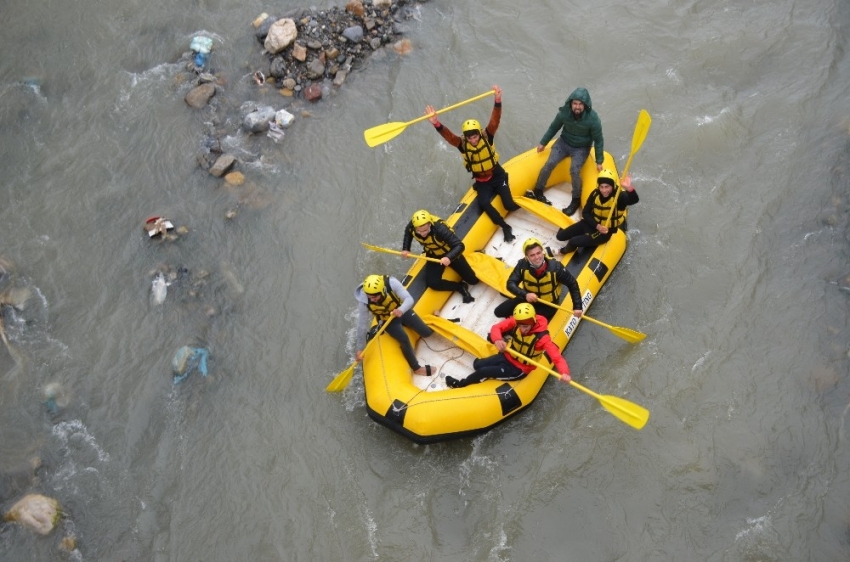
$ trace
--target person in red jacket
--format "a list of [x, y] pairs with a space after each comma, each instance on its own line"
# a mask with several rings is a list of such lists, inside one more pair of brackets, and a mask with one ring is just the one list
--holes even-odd
[[548, 331], [548, 323], [545, 317], [536, 314], [533, 306], [528, 303], [522, 303], [516, 306], [512, 316], [495, 324], [490, 331], [490, 338], [500, 353], [484, 358], [474, 359], [473, 364], [474, 372], [463, 379], [456, 379], [447, 375], [445, 379], [447, 386], [454, 388], [460, 388], [489, 379], [510, 381], [522, 379], [537, 367], [516, 358], [507, 351], [508, 347], [530, 359], [539, 362], [542, 355], [546, 354], [565, 383], [571, 380], [569, 366], [550, 337]]

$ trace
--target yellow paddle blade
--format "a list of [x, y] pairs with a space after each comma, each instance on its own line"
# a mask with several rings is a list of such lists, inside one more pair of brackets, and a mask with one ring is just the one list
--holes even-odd
[[[407, 126], [420, 122], [426, 119], [430, 119], [432, 115], [425, 115], [411, 121], [405, 123], [401, 122], [394, 122], [374, 127], [364, 131], [364, 139], [369, 147], [373, 147], [386, 142], [390, 140], [405, 130]], [[435, 112], [435, 114], [440, 114], [457, 108], [464, 105], [494, 94], [494, 89], [442, 109]]]
[[483, 337], [467, 329], [444, 318], [431, 315], [427, 315], [422, 318], [426, 323], [439, 334], [462, 349], [478, 358], [483, 358], [497, 353], [497, 349]]
[[647, 135], [651, 125], [651, 117], [645, 109], [642, 109], [639, 113], [632, 139], [631, 150], [622, 174], [621, 177], [625, 177], [627, 174], [633, 157], [642, 145]]
[[619, 327], [612, 326], [589, 316], [585, 314], [583, 318], [593, 323], [606, 328], [614, 334], [631, 343], [637, 343], [645, 339], [646, 334], [629, 328]]
[[403, 122], [392, 122], [367, 129], [364, 133], [364, 137], [365, 141], [370, 148], [387, 142], [398, 135], [405, 130], [408, 124]]
[[346, 369], [336, 376], [326, 388], [326, 392], [340, 392], [346, 388], [352, 379], [356, 364], [356, 360]]
[[503, 294], [507, 294], [506, 282], [514, 267], [493, 257], [480, 252], [472, 252], [464, 255], [477, 277], [487, 285]]
[[622, 398], [609, 395], [601, 395], [594, 392], [573, 381], [569, 381], [571, 385], [595, 397], [607, 411], [625, 423], [638, 430], [642, 429], [648, 421], [650, 412], [645, 408]]
[[515, 197], [514, 201], [525, 210], [544, 220], [561, 228], [565, 228], [575, 222], [565, 215], [559, 210], [549, 205], [523, 196], [524, 197]]
[[612, 326], [608, 329], [614, 334], [630, 343], [637, 343], [646, 338], [646, 334], [629, 328]]

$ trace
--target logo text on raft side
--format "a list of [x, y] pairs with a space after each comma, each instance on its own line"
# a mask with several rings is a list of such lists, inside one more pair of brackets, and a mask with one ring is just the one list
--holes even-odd
[[[579, 319], [574, 316], [572, 316], [567, 324], [564, 329], [565, 335], [569, 338], [577, 326]], [[593, 295], [591, 291], [587, 290], [584, 295], [582, 299], [582, 310], [586, 311], [593, 299]]]

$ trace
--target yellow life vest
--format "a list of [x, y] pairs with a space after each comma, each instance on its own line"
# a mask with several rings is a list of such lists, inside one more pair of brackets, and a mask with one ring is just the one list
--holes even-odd
[[[536, 343], [545, 332], [541, 332], [535, 333], [531, 332], [524, 336], [522, 334], [518, 324], [512, 334], [508, 345], [515, 351], [530, 359], [534, 360], [542, 354], [542, 351], [535, 349]], [[529, 366], [530, 363], [517, 357], [513, 357], [518, 361]]]
[[[593, 214], [594, 218], [598, 224], [606, 224], [610, 211], [612, 206], [616, 205], [616, 200], [619, 199], [619, 189], [616, 197], [612, 195], [607, 202], [601, 204], [601, 194], [597, 189], [593, 194]], [[615, 208], [614, 212], [611, 218], [611, 222], [608, 228], [618, 228], [624, 223], [627, 215], [627, 211]]]
[[367, 299], [367, 307], [375, 316], [379, 320], [385, 320], [390, 317], [391, 312], [400, 306], [402, 302], [390, 288], [390, 284], [388, 276], [384, 276], [384, 280], [386, 289], [386, 293], [381, 301], [377, 303], [375, 303]]
[[537, 294], [539, 298], [551, 303], [555, 303], [559, 302], [562, 289], [561, 283], [557, 280], [556, 274], [549, 266], [549, 258], [547, 257], [545, 262], [546, 264], [546, 270], [541, 278], [537, 278], [533, 273], [533, 266], [528, 262], [522, 273], [522, 283], [524, 290]]
[[[439, 217], [432, 215], [431, 228], [428, 235], [423, 238], [417, 233], [415, 227], [413, 230], [413, 236], [423, 247], [427, 256], [437, 258], [441, 258], [451, 250], [451, 246], [445, 241], [435, 238], [434, 233], [434, 226], [438, 223], [443, 223]], [[446, 225], [449, 230], [451, 229]]]
[[477, 174], [487, 172], [494, 168], [499, 161], [499, 156], [494, 145], [487, 141], [486, 135], [482, 134], [479, 142], [477, 146], [473, 146], [463, 138], [462, 143], [463, 149], [462, 153], [467, 171]]

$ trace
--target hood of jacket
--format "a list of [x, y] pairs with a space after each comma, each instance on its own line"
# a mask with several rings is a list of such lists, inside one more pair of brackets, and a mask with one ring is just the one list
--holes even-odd
[[592, 108], [591, 98], [587, 88], [579, 87], [574, 90], [567, 99], [564, 106], [561, 109], [571, 110], [571, 101], [576, 100], [581, 101], [586, 107], [585, 111], [589, 112]]

